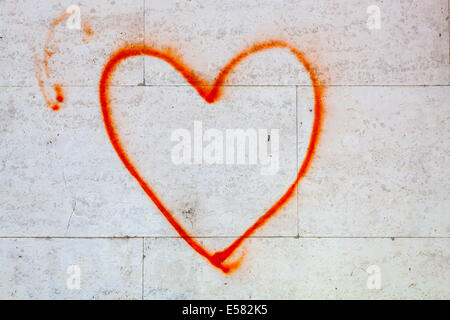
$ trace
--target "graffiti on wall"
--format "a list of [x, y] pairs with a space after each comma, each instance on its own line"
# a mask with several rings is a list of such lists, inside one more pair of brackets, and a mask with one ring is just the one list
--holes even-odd
[[[232, 254], [242, 245], [244, 241], [270, 220], [293, 196], [298, 185], [307, 172], [313, 159], [318, 142], [322, 122], [323, 106], [323, 89], [320, 85], [314, 69], [303, 53], [285, 41], [277, 40], [272, 40], [254, 44], [238, 53], [220, 70], [214, 82], [210, 83], [202, 78], [178, 57], [173, 54], [173, 50], [160, 50], [153, 47], [140, 44], [130, 44], [119, 48], [111, 54], [104, 66], [98, 82], [99, 98], [99, 104], [102, 112], [104, 125], [111, 144], [127, 171], [133, 176], [147, 195], [178, 234], [190, 247], [207, 260], [215, 267], [228, 274], [237, 268], [241, 263], [243, 256], [234, 261], [228, 261]], [[159, 59], [167, 63], [175, 70], [180, 73], [206, 103], [212, 104], [221, 99], [226, 79], [233, 71], [235, 67], [252, 54], [269, 49], [280, 49], [289, 51], [298, 61], [308, 73], [314, 93], [314, 117], [307, 150], [295, 179], [280, 198], [266, 211], [261, 214], [251, 226], [241, 235], [223, 250], [211, 253], [194, 238], [190, 235], [160, 199], [151, 186], [143, 177], [133, 163], [133, 160], [127, 152], [116, 129], [116, 125], [111, 114], [113, 106], [109, 96], [111, 90], [110, 85], [111, 79], [118, 66], [127, 59], [140, 56], [146, 56]], [[54, 84], [52, 93], [46, 93], [46, 82], [50, 81], [49, 60], [52, 55], [50, 46], [56, 26], [69, 17], [70, 13], [65, 12], [53, 21], [48, 32], [41, 59], [37, 55], [35, 58], [37, 79], [47, 106], [56, 111], [61, 110], [61, 104], [65, 102], [62, 84]], [[82, 24], [82, 28], [87, 40], [93, 34], [93, 30], [86, 24]]]

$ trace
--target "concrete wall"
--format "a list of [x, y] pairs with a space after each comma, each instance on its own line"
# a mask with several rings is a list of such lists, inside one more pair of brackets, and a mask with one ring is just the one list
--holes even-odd
[[[0, 299], [174, 299], [193, 298], [216, 299], [381, 298], [449, 299], [450, 234], [449, 11], [448, 0], [340, 1], [321, 0], [251, 1], [147, 0], [132, 1], [0, 0]], [[276, 215], [246, 241], [230, 260], [243, 256], [242, 264], [232, 274], [223, 273], [186, 245], [120, 161], [107, 136], [98, 99], [98, 82], [104, 65], [116, 48], [132, 43], [163, 49], [168, 48], [205, 79], [212, 81], [223, 66], [239, 52], [256, 43], [273, 39], [285, 41], [303, 52], [316, 71], [323, 89], [324, 117], [319, 143], [309, 171], [299, 184], [295, 195]], [[138, 57], [127, 60], [116, 70], [110, 90], [114, 121], [135, 166], [188, 232], [213, 253], [226, 247], [281, 197], [294, 179], [304, 158], [313, 120], [314, 96], [308, 73], [287, 50], [275, 49], [254, 54], [235, 68], [227, 80], [220, 101], [208, 105], [178, 72], [159, 59]], [[279, 169], [275, 175], [262, 175], [258, 165], [175, 165], [171, 159], [171, 135], [177, 128], [192, 131], [195, 121], [201, 121], [204, 129], [279, 129]], [[91, 37], [60, 22], [49, 45], [49, 76], [43, 87], [50, 96], [53, 84], [61, 84], [66, 99], [57, 113], [46, 105], [36, 78], [35, 55], [42, 60], [45, 43], [52, 22], [73, 3], [81, 8], [81, 23], [93, 30]]]

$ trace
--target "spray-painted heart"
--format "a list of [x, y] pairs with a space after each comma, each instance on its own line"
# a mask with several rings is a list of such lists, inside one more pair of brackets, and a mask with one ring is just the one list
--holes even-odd
[[[170, 50], [164, 51], [141, 45], [122, 47], [113, 54], [104, 67], [99, 84], [99, 98], [105, 126], [110, 140], [116, 152], [126, 168], [138, 182], [142, 188], [181, 237], [197, 252], [204, 257], [213, 265], [228, 274], [238, 266], [242, 258], [232, 263], [225, 263], [226, 259], [250, 236], [280, 210], [293, 195], [298, 183], [305, 174], [311, 162], [318, 140], [322, 117], [322, 89], [319, 85], [314, 71], [302, 53], [293, 47], [282, 41], [270, 41], [257, 44], [235, 56], [219, 73], [214, 83], [210, 84], [199, 77], [181, 61], [173, 56]], [[193, 238], [188, 233], [174, 217], [172, 213], [167, 209], [135, 167], [126, 152], [117, 133], [112, 119], [109, 92], [110, 81], [113, 74], [119, 64], [129, 58], [143, 55], [158, 58], [166, 62], [179, 72], [207, 103], [215, 103], [220, 97], [224, 82], [234, 67], [251, 54], [260, 51], [272, 48], [279, 48], [288, 49], [299, 61], [309, 74], [315, 96], [314, 119], [307, 151], [295, 180], [278, 201], [255, 221], [244, 233], [225, 249], [212, 254]]]

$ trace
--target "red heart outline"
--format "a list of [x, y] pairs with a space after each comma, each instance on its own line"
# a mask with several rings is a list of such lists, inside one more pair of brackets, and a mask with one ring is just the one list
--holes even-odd
[[[242, 257], [235, 262], [224, 264], [225, 260], [250, 236], [280, 210], [292, 196], [299, 182], [305, 175], [311, 163], [318, 141], [323, 111], [322, 97], [323, 89], [320, 85], [313, 69], [302, 53], [293, 47], [282, 41], [275, 40], [256, 44], [233, 57], [219, 73], [214, 83], [210, 84], [196, 75], [194, 71], [189, 68], [181, 61], [173, 56], [173, 53], [169, 50], [164, 51], [143, 45], [130, 45], [119, 48], [109, 59], [103, 69], [99, 84], [99, 98], [105, 127], [112, 145], [125, 167], [136, 180], [164, 216], [182, 238], [198, 253], [204, 257], [213, 265], [225, 273], [229, 273], [239, 266]], [[272, 48], [284, 48], [289, 50], [299, 61], [309, 74], [314, 91], [315, 100], [314, 113], [314, 119], [309, 143], [306, 154], [294, 182], [276, 203], [255, 221], [244, 233], [225, 249], [212, 254], [187, 233], [187, 232], [164, 205], [152, 189], [141, 176], [130, 160], [121, 143], [112, 121], [109, 94], [109, 89], [111, 77], [119, 64], [129, 58], [143, 55], [157, 58], [166, 62], [179, 72], [207, 103], [213, 103], [220, 98], [225, 80], [235, 66], [244, 59], [253, 53]]]

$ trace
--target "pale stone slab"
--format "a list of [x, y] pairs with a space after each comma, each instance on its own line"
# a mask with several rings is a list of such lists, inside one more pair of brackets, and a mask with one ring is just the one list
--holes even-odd
[[[295, 87], [225, 87], [223, 98], [213, 104], [208, 104], [189, 86], [175, 87], [115, 88], [113, 104], [113, 115], [124, 146], [137, 169], [167, 207], [193, 236], [239, 236], [278, 200], [295, 180], [297, 169], [295, 114]], [[226, 140], [227, 130], [255, 131], [260, 139], [260, 129], [267, 129], [267, 134], [262, 140], [275, 139], [272, 130], [279, 130], [279, 155], [272, 155], [279, 160], [279, 165], [274, 174], [264, 175], [262, 171], [261, 159], [258, 154], [258, 164], [249, 164], [248, 150], [248, 139], [244, 164], [227, 163], [226, 154], [230, 151], [237, 151], [236, 146], [230, 146]], [[215, 129], [222, 135], [223, 154], [221, 164], [208, 164], [204, 158], [201, 163], [196, 163], [194, 152], [199, 143], [195, 142], [194, 123], [200, 123], [203, 129], [197, 137], [205, 138], [208, 130]], [[256, 235], [296, 235], [296, 201], [295, 197]], [[176, 164], [173, 159], [173, 154], [180, 143], [172, 140], [172, 135], [181, 129], [186, 130], [189, 135], [188, 144], [191, 148], [188, 158], [189, 164]], [[210, 143], [205, 140], [203, 144], [203, 154]], [[258, 143], [258, 149], [262, 146]]]
[[[294, 180], [297, 172], [295, 108], [295, 87], [232, 87], [226, 89], [224, 99], [212, 105], [205, 103], [191, 87], [154, 88], [150, 87], [115, 87], [111, 89], [113, 99], [113, 116], [125, 147], [138, 168], [167, 207], [192, 234], [203, 236], [238, 236], [279, 199]], [[158, 236], [177, 235], [173, 229], [119, 160], [108, 139], [98, 103], [96, 90], [92, 88], [65, 87], [68, 103], [57, 113], [44, 106], [37, 88], [7, 88], [1, 97], [3, 138], [0, 142], [2, 170], [0, 232], [4, 236]], [[177, 142], [170, 140], [175, 129], [185, 129], [192, 133], [194, 121], [201, 121], [205, 130], [212, 127], [225, 133], [227, 129], [279, 129], [279, 169], [274, 175], [261, 175], [261, 165], [239, 164], [207, 164], [177, 165], [172, 162], [171, 153]], [[295, 197], [256, 235], [297, 235], [296, 198]]]
[[[419, 0], [375, 2], [354, 0], [340, 1], [293, 0], [289, 1], [250, 1], [228, 0], [218, 2], [173, 0], [147, 0], [145, 5], [146, 15], [146, 44], [160, 48], [171, 47], [184, 61], [205, 78], [214, 79], [220, 69], [235, 55], [255, 43], [272, 39], [285, 40], [301, 50], [316, 68], [321, 82], [331, 85], [392, 84], [434, 84], [449, 85], [449, 57], [448, 0], [423, 1]], [[255, 55], [243, 62], [229, 80], [228, 84], [262, 84], [266, 85], [295, 84], [305, 85], [309, 83], [297, 61], [288, 54], [272, 50]], [[185, 84], [184, 80], [177, 74], [171, 71], [165, 63], [147, 58], [145, 72], [146, 84]], [[367, 24], [373, 5], [377, 5], [380, 11], [380, 29], [369, 29]]]
[[[450, 137], [448, 113], [450, 109], [448, 87], [363, 87], [331, 87], [325, 89], [323, 130], [321, 134], [318, 149], [310, 170], [304, 180], [300, 183], [298, 192], [300, 235], [313, 236], [450, 236], [449, 166], [450, 160], [449, 145]], [[299, 134], [303, 125], [310, 125], [311, 116], [301, 111], [314, 104], [309, 88], [298, 88], [299, 115]], [[300, 143], [299, 159], [305, 151]], [[308, 137], [299, 135], [299, 142], [305, 141]]]
[[[11, 299], [142, 299], [142, 239], [0, 239], [0, 299]], [[76, 277], [80, 279], [78, 288]]]
[[[195, 252], [181, 239], [159, 239], [145, 239], [144, 290], [144, 299], [345, 299], [446, 299], [450, 298], [448, 270], [450, 260], [449, 239], [303, 239], [282, 238], [260, 239], [249, 239], [244, 245], [246, 252], [242, 265], [230, 275], [226, 275], [213, 267], [202, 257]], [[381, 283], [380, 289], [369, 289], [373, 283], [367, 270], [371, 265], [374, 270], [378, 267]], [[225, 246], [230, 239], [199, 239], [205, 242]], [[373, 270], [369, 269], [370, 274], [374, 275]]]
[[[67, 19], [61, 22], [54, 31], [54, 37], [49, 44], [49, 50], [52, 54], [49, 60], [50, 79], [46, 80], [46, 85], [52, 86], [56, 83], [66, 86], [71, 85], [92, 85], [97, 86], [103, 66], [112, 53], [119, 47], [129, 43], [143, 43], [144, 22], [142, 1], [125, 1], [121, 0], [111, 1], [106, 0], [94, 1], [81, 0], [75, 3], [70, 0], [35, 1], [31, 0], [17, 1], [8, 0], [0, 2], [0, 85], [7, 86], [37, 86], [35, 62], [35, 54], [42, 60], [45, 43], [49, 29], [54, 19], [61, 15], [68, 7], [75, 4], [79, 6], [82, 25], [87, 24], [94, 34], [88, 38], [82, 30], [70, 29], [66, 25]], [[116, 84], [136, 85], [143, 81], [143, 59], [137, 58], [128, 61], [121, 66], [122, 74], [121, 79], [114, 79]]]
[[[79, 1], [82, 21], [90, 26], [94, 36], [86, 37], [82, 31], [67, 28], [65, 21], [58, 26], [49, 49], [53, 53], [49, 62], [50, 78], [44, 85], [62, 84], [67, 99], [58, 113], [48, 109], [37, 86], [34, 56], [43, 54], [45, 38], [53, 20], [74, 3], [70, 0], [32, 1], [0, 0], [0, 299], [181, 299], [308, 299], [312, 298], [427, 299], [449, 299], [449, 238], [450, 230], [449, 137], [449, 6], [447, 0], [341, 1], [203, 0]], [[272, 39], [284, 40], [302, 51], [312, 64], [325, 87], [323, 128], [317, 153], [294, 198], [231, 257], [231, 261], [244, 254], [242, 266], [230, 275], [225, 275], [191, 249], [178, 235], [121, 163], [106, 134], [98, 99], [98, 82], [104, 64], [116, 49], [126, 44], [146, 44], [159, 49], [169, 48], [203, 78], [213, 81], [220, 69], [235, 55], [255, 43]], [[309, 75], [287, 50], [275, 49], [254, 54], [235, 68], [227, 80], [223, 97], [216, 104], [206, 104], [186, 81], [166, 63], [153, 58], [131, 58], [120, 65], [112, 81], [113, 115], [119, 132], [134, 164], [183, 226], [211, 253], [225, 248], [279, 198], [294, 179], [306, 151], [313, 118], [314, 101]], [[175, 143], [169, 138], [176, 129], [187, 129], [191, 134], [195, 122], [201, 122], [204, 129], [280, 129], [280, 167], [276, 175], [261, 175], [261, 165], [175, 165], [171, 156]], [[81, 268], [81, 289], [70, 290], [67, 285], [69, 266]], [[381, 272], [381, 290], [370, 290], [367, 286], [369, 266]], [[380, 29], [370, 30], [367, 26], [370, 5], [380, 8]]]
[[105, 131], [96, 90], [92, 88], [63, 88], [67, 95], [67, 105], [57, 112], [52, 111], [42, 103], [39, 88], [4, 88], [0, 99], [2, 139], [0, 141], [0, 181], [0, 236], [127, 236], [139, 234], [150, 235], [173, 235], [174, 233], [134, 179], [130, 176], [118, 158], [111, 145]]

